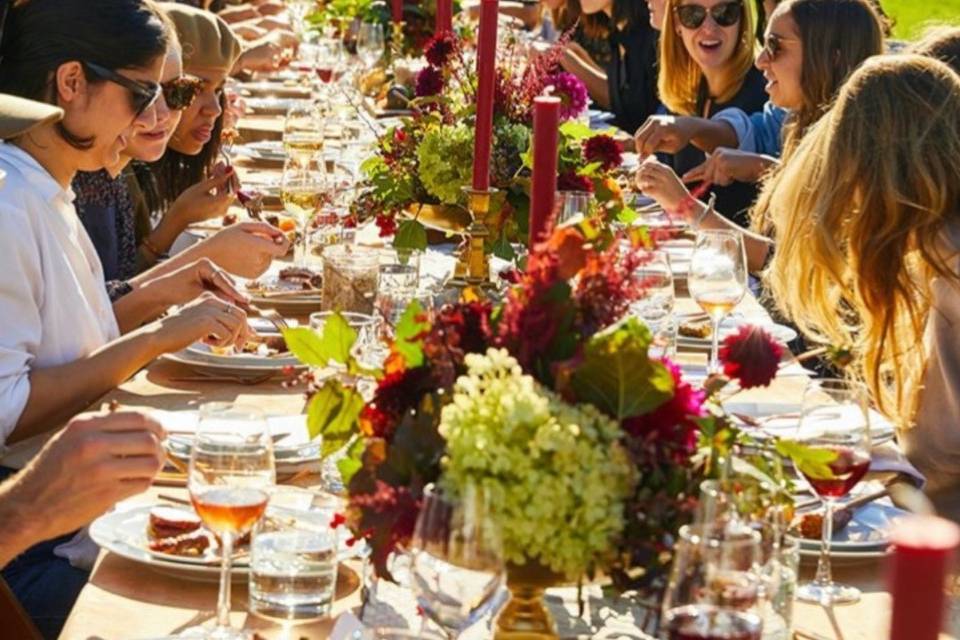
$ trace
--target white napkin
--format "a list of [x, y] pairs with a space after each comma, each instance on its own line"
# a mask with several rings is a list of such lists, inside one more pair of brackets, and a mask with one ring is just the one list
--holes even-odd
[[91, 571], [99, 554], [100, 548], [90, 537], [88, 533], [88, 528], [84, 527], [71, 540], [54, 548], [53, 552], [55, 556], [68, 560], [72, 566], [82, 570]]
[[912, 465], [898, 445], [891, 441], [874, 447], [871, 451], [871, 459], [870, 472], [896, 472], [911, 478], [918, 489], [922, 489], [926, 482], [925, 477]]

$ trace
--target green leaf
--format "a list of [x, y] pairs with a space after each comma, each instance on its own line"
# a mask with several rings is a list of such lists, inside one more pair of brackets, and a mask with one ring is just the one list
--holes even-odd
[[494, 241], [492, 249], [494, 256], [512, 262], [517, 255], [512, 245], [505, 236], [501, 236]]
[[312, 439], [322, 435], [321, 454], [324, 458], [343, 448], [358, 431], [357, 421], [365, 403], [362, 397], [354, 388], [345, 388], [335, 380], [324, 385], [310, 400], [307, 416], [308, 433]]
[[414, 300], [405, 309], [397, 325], [393, 349], [402, 355], [408, 368], [414, 368], [422, 365], [424, 361], [424, 356], [422, 348], [423, 334], [430, 329], [430, 324], [424, 320], [424, 310], [418, 301]]
[[567, 121], [560, 126], [559, 130], [562, 135], [573, 140], [583, 140], [592, 137], [596, 134], [589, 126], [576, 121]]
[[834, 450], [809, 446], [795, 441], [781, 439], [776, 441], [775, 448], [779, 454], [792, 460], [796, 467], [807, 477], [819, 480], [829, 480], [837, 478], [829, 465], [839, 457], [839, 453]]
[[598, 173], [602, 166], [602, 162], [592, 162], [578, 169], [577, 173], [579, 176], [592, 177], [596, 177]]
[[646, 326], [633, 317], [593, 336], [587, 344], [582, 362], [573, 373], [571, 382], [577, 398], [591, 403], [617, 420], [647, 414], [672, 397], [674, 387], [673, 376], [662, 363], [649, 359], [648, 351], [652, 336]]
[[337, 462], [337, 467], [340, 474], [343, 485], [347, 486], [352, 478], [362, 467], [362, 457], [365, 450], [365, 442], [363, 438], [357, 436], [350, 444], [346, 452], [346, 455]]
[[427, 247], [427, 233], [423, 224], [415, 220], [404, 220], [399, 226], [396, 232], [393, 245], [396, 248], [425, 250]]
[[624, 224], [633, 224], [637, 219], [639, 214], [633, 209], [627, 206], [623, 206], [619, 211], [616, 217], [618, 221]]
[[329, 363], [329, 358], [324, 350], [321, 337], [312, 329], [308, 327], [295, 327], [282, 330], [282, 334], [289, 349], [300, 362], [314, 367], [326, 367]]
[[346, 364], [352, 359], [351, 352], [358, 337], [357, 333], [339, 312], [334, 312], [324, 321], [321, 339], [321, 353], [327, 357], [327, 365], [330, 360], [342, 364]]

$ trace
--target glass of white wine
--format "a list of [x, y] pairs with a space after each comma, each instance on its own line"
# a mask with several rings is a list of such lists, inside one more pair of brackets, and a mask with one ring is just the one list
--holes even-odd
[[248, 636], [230, 626], [231, 581], [230, 576], [234, 542], [253, 528], [264, 514], [268, 501], [268, 489], [275, 484], [275, 465], [271, 435], [264, 414], [255, 408], [220, 402], [204, 404], [200, 409], [200, 418], [191, 452], [188, 476], [188, 488], [193, 506], [206, 527], [219, 538], [222, 561], [216, 627], [204, 631], [206, 639], [231, 640]]
[[286, 115], [284, 123], [283, 140], [284, 150], [288, 157], [295, 161], [301, 166], [307, 166], [320, 155], [324, 147], [324, 134], [326, 123], [321, 110], [318, 105], [308, 102], [304, 102], [292, 105]]
[[712, 320], [712, 342], [708, 373], [718, 373], [720, 369], [718, 356], [720, 327], [723, 320], [744, 297], [747, 287], [747, 266], [744, 246], [741, 234], [735, 231], [719, 230], [698, 231], [691, 260], [688, 282], [691, 295]]
[[297, 221], [299, 236], [295, 251], [295, 261], [298, 267], [308, 268], [310, 228], [312, 221], [323, 205], [326, 183], [324, 171], [312, 163], [306, 166], [301, 166], [291, 159], [286, 165], [281, 180], [281, 200], [286, 212]]

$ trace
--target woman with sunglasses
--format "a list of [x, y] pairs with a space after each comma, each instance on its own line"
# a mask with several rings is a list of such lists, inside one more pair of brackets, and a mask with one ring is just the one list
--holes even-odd
[[[150, 162], [161, 159], [180, 120], [181, 112], [192, 104], [203, 83], [199, 79], [184, 75], [180, 44], [173, 29], [173, 40], [165, 61], [161, 84], [163, 95], [158, 102], [158, 122], [152, 130], [134, 135], [121, 155], [120, 165], [97, 172], [80, 172], [74, 182], [77, 210], [103, 263], [108, 292], [114, 301], [153, 280], [205, 257], [232, 274], [256, 278], [268, 267], [274, 258], [283, 255], [289, 246], [285, 234], [265, 223], [246, 223], [229, 227], [153, 268], [146, 270], [154, 261], [153, 254], [140, 245], [140, 239], [150, 234], [150, 221], [144, 207], [136, 207], [134, 202], [143, 203], [131, 193], [131, 185], [136, 186], [132, 169], [124, 169], [131, 160]], [[181, 11], [177, 6], [165, 7], [168, 15]]]
[[[645, 162], [638, 174], [639, 187], [671, 211], [684, 202], [685, 213], [700, 226], [711, 228], [729, 228], [730, 222], [715, 212], [708, 212], [705, 203], [693, 199], [683, 182], [699, 182], [726, 185], [736, 182], [757, 182], [787, 160], [808, 129], [827, 109], [847, 77], [867, 59], [883, 52], [882, 23], [868, 0], [785, 0], [774, 10], [767, 27], [764, 47], [756, 63], [766, 79], [770, 101], [762, 110], [750, 115], [739, 109], [725, 110], [706, 126], [726, 126], [733, 137], [730, 148], [717, 148], [707, 161], [679, 178], [671, 168], [652, 160]], [[747, 234], [748, 260], [755, 271], [761, 269], [772, 245], [766, 237]], [[762, 200], [756, 204], [758, 209], [766, 207]]]
[[[0, 36], [0, 91], [57, 105], [65, 112], [61, 122], [42, 124], [0, 145], [0, 166], [7, 176], [0, 197], [0, 311], [5, 324], [0, 336], [0, 440], [6, 446], [1, 463], [8, 464], [12, 457], [28, 457], [38, 449], [45, 434], [165, 351], [173, 351], [213, 333], [224, 343], [234, 343], [245, 336], [244, 312], [221, 300], [199, 300], [152, 324], [120, 337], [122, 318], [111, 305], [103, 287], [102, 267], [72, 205], [71, 181], [78, 170], [95, 170], [115, 164], [133, 134], [154, 128], [168, 28], [153, 4], [140, 0], [35, 0], [5, 5]], [[10, 564], [3, 576], [47, 636], [55, 637], [86, 578], [93, 558], [74, 539], [50, 543], [26, 562]]]
[[[636, 133], [637, 150], [644, 156], [656, 150], [671, 153], [664, 161], [680, 174], [702, 163], [705, 157], [702, 149], [712, 147], [693, 136], [687, 139], [671, 136], [675, 123], [692, 117], [708, 120], [724, 109], [736, 107], [750, 113], [761, 110], [767, 99], [762, 75], [753, 65], [757, 47], [754, 35], [756, 17], [754, 4], [745, 0], [667, 0], [660, 42], [659, 96], [671, 115], [651, 117]], [[747, 223], [746, 211], [757, 193], [751, 185], [736, 185], [715, 189], [719, 209], [728, 213], [737, 221]]]
[[226, 102], [224, 84], [241, 53], [241, 44], [225, 21], [209, 12], [173, 3], [163, 3], [164, 8], [174, 23], [182, 45], [184, 72], [201, 80], [200, 88], [191, 104], [181, 111], [180, 119], [162, 156], [156, 161], [134, 163], [133, 168], [144, 204], [156, 226], [142, 244], [153, 260], [165, 257], [176, 239], [190, 224], [223, 216], [234, 199], [233, 187], [236, 179], [232, 168], [220, 161]]

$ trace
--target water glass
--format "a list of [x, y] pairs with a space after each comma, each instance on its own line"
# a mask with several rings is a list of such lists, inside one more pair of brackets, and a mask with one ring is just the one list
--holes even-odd
[[785, 536], [780, 539], [779, 543], [763, 550], [763, 566], [761, 572], [764, 587], [763, 618], [763, 640], [791, 640], [793, 631], [792, 618], [797, 586], [800, 560], [800, 549], [799, 542], [795, 537]]
[[[350, 312], [340, 312], [340, 314], [357, 334], [357, 339], [354, 345], [352, 356], [363, 365], [373, 368], [379, 367], [386, 355], [386, 350], [381, 340], [381, 322], [379, 317], [369, 314]], [[310, 327], [315, 331], [321, 333], [326, 322], [335, 312], [331, 311], [314, 312], [310, 316]]]
[[561, 191], [556, 194], [555, 205], [557, 210], [556, 217], [556, 227], [569, 222], [585, 218], [589, 216], [592, 198], [592, 194], [584, 191]]
[[249, 608], [251, 612], [272, 618], [300, 621], [325, 617], [330, 614], [337, 580], [338, 552], [337, 532], [330, 525], [339, 503], [333, 496], [293, 487], [276, 487], [271, 493], [267, 516], [252, 541], [249, 586]]

